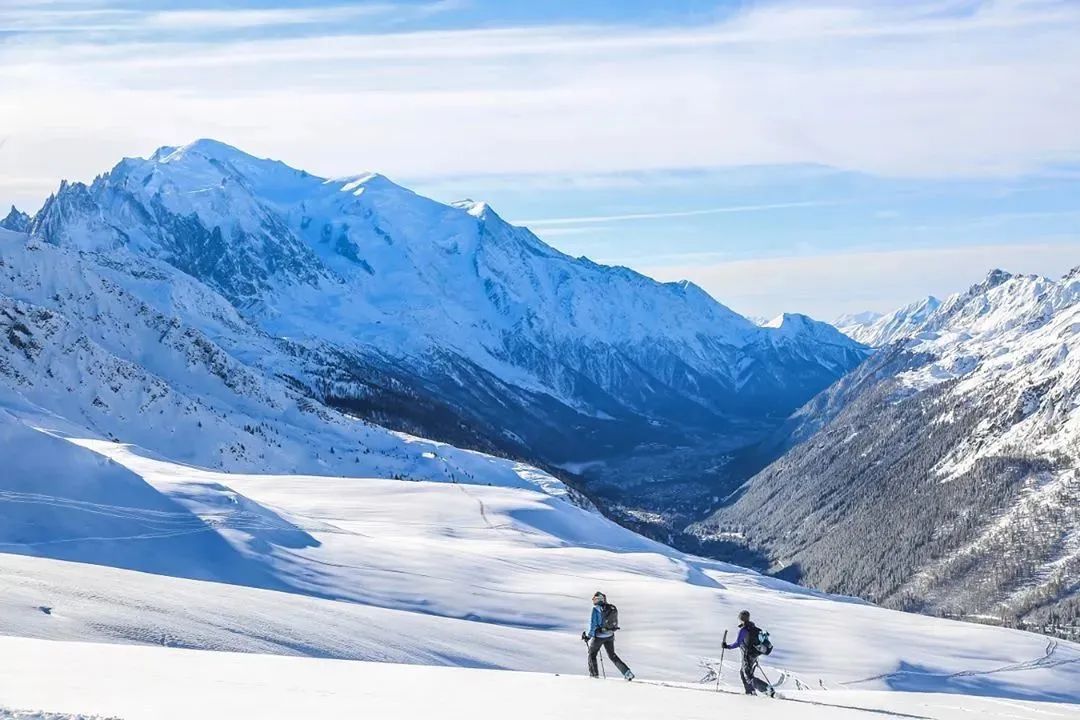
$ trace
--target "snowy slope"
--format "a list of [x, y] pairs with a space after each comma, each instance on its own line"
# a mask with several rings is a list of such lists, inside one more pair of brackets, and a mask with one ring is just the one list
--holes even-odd
[[83, 561], [175, 576], [261, 584], [269, 581], [257, 568], [247, 569], [242, 558], [200, 518], [144, 482], [141, 477], [104, 458], [28, 426], [0, 408], [0, 447], [4, 456], [3, 480], [0, 484], [0, 551]]
[[882, 347], [902, 338], [915, 334], [932, 313], [941, 305], [941, 301], [931, 295], [887, 314], [868, 312], [845, 316], [838, 319], [835, 325], [842, 333], [863, 344], [872, 347]]
[[904, 336], [879, 351], [870, 361], [800, 411], [795, 431], [808, 439], [751, 481], [739, 503], [720, 512], [713, 523], [743, 525], [739, 518], [753, 517], [752, 541], [767, 546], [778, 564], [799, 567], [805, 580], [828, 589], [860, 594], [898, 606], [1011, 622], [1024, 620], [1066, 635], [1080, 634], [1080, 283], [1080, 272], [1075, 270], [1059, 280], [994, 271], [982, 283], [951, 297], [917, 321], [922, 311], [906, 313]]
[[[1080, 647], [1030, 634], [898, 613], [845, 598], [831, 597], [714, 561], [691, 557], [643, 538], [560, 496], [499, 481], [499, 474], [479, 474], [470, 484], [353, 477], [228, 474], [155, 459], [134, 447], [100, 440], [77, 440], [61, 463], [97, 468], [130, 489], [123, 503], [100, 497], [75, 480], [47, 485], [33, 497], [6, 493], [0, 503], [7, 518], [37, 513], [50, 537], [28, 536], [6, 529], [0, 563], [0, 633], [60, 640], [88, 640], [443, 665], [581, 673], [581, 634], [592, 592], [602, 587], [621, 610], [620, 652], [642, 678], [694, 682], [708, 673], [724, 628], [732, 628], [737, 611], [747, 606], [776, 639], [777, 651], [762, 665], [776, 684], [791, 692], [805, 686], [860, 690], [904, 689], [1075, 701], [1080, 683]], [[161, 567], [160, 554], [182, 558], [204, 553], [209, 583], [180, 568]], [[37, 449], [22, 435], [4, 456]], [[101, 545], [123, 544], [124, 554], [101, 553]], [[47, 468], [23, 464], [35, 479]], [[102, 454], [116, 464], [94, 462]]]
[[[529, 720], [575, 717], [617, 717], [629, 720], [664, 718], [708, 720], [718, 717], [758, 717], [767, 720], [854, 720], [886, 717], [933, 718], [956, 720], [972, 717], [1051, 720], [1076, 717], [1076, 706], [982, 698], [906, 693], [817, 692], [795, 700], [766, 700], [713, 691], [712, 686], [690, 687], [637, 683], [597, 682], [578, 677], [449, 668], [423, 668], [410, 666], [109, 646], [0, 638], [0, 653], [19, 662], [0, 666], [0, 701], [15, 706], [135, 720], [233, 720], [237, 718], [319, 718], [347, 716], [481, 720], [512, 717]], [[72, 715], [7, 714], [0, 708], [0, 717], [42, 720], [71, 720]]]
[[[840, 337], [823, 344], [817, 335], [760, 328], [721, 305], [691, 283], [658, 283], [624, 268], [607, 267], [558, 253], [525, 229], [511, 226], [482, 202], [446, 206], [416, 195], [375, 173], [329, 181], [206, 139], [181, 148], [163, 148], [148, 159], [127, 158], [89, 186], [66, 182], [33, 219], [31, 233], [55, 246], [111, 258], [117, 254], [169, 264], [222, 296], [252, 325], [275, 339], [287, 338], [297, 352], [319, 355], [306, 364], [280, 369], [317, 389], [323, 400], [369, 412], [383, 410], [407, 426], [445, 436], [445, 428], [431, 428], [431, 417], [450, 414], [495, 447], [555, 461], [586, 460], [626, 450], [645, 440], [680, 443], [704, 433], [759, 432], [769, 416], [793, 409], [863, 358], [863, 348]], [[440, 412], [412, 412], [402, 394], [441, 402]], [[196, 316], [188, 321], [205, 331]]]
[[501, 483], [544, 488], [559, 495], [569, 492], [558, 480], [516, 464], [389, 431], [344, 415], [311, 399], [310, 392], [285, 372], [303, 366], [308, 357], [248, 324], [220, 295], [166, 264], [148, 261], [117, 251], [105, 266], [74, 253], [0, 230], [0, 407], [64, 434], [129, 441], [176, 460], [229, 470], [383, 475], [452, 482], [482, 473]]

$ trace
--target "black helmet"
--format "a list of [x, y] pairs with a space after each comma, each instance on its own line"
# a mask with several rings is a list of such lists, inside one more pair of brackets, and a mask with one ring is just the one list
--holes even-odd
[[750, 614], [748, 610], [744, 610], [740, 612], [738, 617], [740, 622], [744, 623], [749, 621], [750, 617]]
[[598, 590], [594, 594], [592, 599], [595, 604], [598, 601], [602, 603], [606, 603], [606, 595], [602, 592]]

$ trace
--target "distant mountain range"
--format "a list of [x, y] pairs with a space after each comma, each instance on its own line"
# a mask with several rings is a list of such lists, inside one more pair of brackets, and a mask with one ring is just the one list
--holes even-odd
[[994, 271], [982, 283], [940, 302], [930, 298], [882, 317], [848, 325], [846, 330], [866, 343], [881, 346], [871, 359], [795, 413], [779, 436], [791, 449], [741, 487], [734, 501], [694, 528], [701, 536], [737, 537], [766, 556], [773, 570], [821, 589], [855, 594], [896, 607], [980, 619], [1028, 623], [1075, 632], [1080, 614], [1080, 321], [1080, 272], [1079, 268], [1058, 281]]
[[863, 344], [872, 347], [882, 347], [892, 342], [916, 333], [929, 316], [940, 307], [942, 301], [930, 296], [886, 314], [868, 312], [844, 316], [838, 319], [835, 326], [843, 333]]

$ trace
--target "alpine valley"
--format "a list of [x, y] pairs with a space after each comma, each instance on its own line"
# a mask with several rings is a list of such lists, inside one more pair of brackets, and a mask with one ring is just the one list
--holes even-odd
[[[161, 148], [148, 159], [125, 159], [89, 185], [64, 182], [32, 218], [13, 209], [6, 220], [4, 292], [9, 339], [3, 371], [40, 405], [58, 413], [71, 396], [46, 399], [37, 394], [56, 386], [38, 355], [50, 339], [60, 348], [77, 340], [132, 375], [130, 382], [86, 381], [85, 358], [63, 358], [79, 376], [80, 416], [99, 433], [129, 440], [129, 417], [119, 410], [107, 391], [135, 393], [134, 381], [156, 384], [163, 404], [188, 383], [219, 377], [237, 404], [263, 403], [270, 409], [250, 410], [243, 424], [257, 429], [285, 395], [315, 413], [342, 412], [391, 428], [535, 463], [565, 474], [584, 473], [578, 483], [597, 498], [642, 517], [662, 516], [661, 533], [673, 514], [699, 515], [730, 477], [719, 457], [770, 434], [790, 413], [866, 358], [866, 349], [826, 324], [791, 314], [761, 328], [687, 282], [661, 284], [632, 271], [563, 255], [477, 201], [446, 205], [421, 197], [377, 174], [329, 180], [206, 139], [187, 146]], [[185, 439], [191, 455], [222, 469], [290, 470], [270, 450], [247, 443], [205, 443], [206, 432]], [[139, 443], [157, 449], [194, 417], [200, 392], [176, 400], [175, 416], [143, 417]], [[295, 469], [323, 470], [343, 461], [323, 446], [316, 462]]]
[[761, 566], [817, 588], [857, 595], [897, 608], [1035, 628], [1070, 638], [1080, 634], [1080, 271], [1076, 269], [1059, 280], [992, 271], [983, 282], [942, 302], [929, 298], [885, 316], [846, 324], [854, 336], [879, 348], [869, 360], [795, 413], [758, 451], [759, 457], [779, 458], [748, 481], [707, 520], [693, 529], [704, 538], [736, 539], [766, 558]]

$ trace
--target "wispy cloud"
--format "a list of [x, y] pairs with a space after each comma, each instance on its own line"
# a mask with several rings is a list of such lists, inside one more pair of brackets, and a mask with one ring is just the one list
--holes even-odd
[[175, 10], [150, 13], [144, 16], [141, 22], [144, 27], [169, 29], [238, 28], [265, 27], [350, 22], [360, 19], [381, 16], [394, 16], [400, 19], [416, 19], [459, 7], [460, 3], [449, 0], [415, 5], [408, 5], [392, 3], [358, 3], [346, 5], [244, 10], [233, 9], [221, 10]]
[[598, 216], [568, 217], [531, 219], [512, 221], [516, 224], [541, 227], [546, 226], [600, 224], [615, 222], [693, 217], [737, 213], [760, 212], [781, 209], [816, 207], [834, 204], [830, 202], [807, 201], [797, 202], [717, 207], [691, 210], [648, 212]]
[[[213, 31], [352, 23], [371, 18], [392, 18], [398, 21], [416, 20], [460, 8], [461, 0], [435, 0], [425, 3], [363, 2], [350, 4], [305, 6], [300, 7], [185, 9], [160, 10], [45, 3], [30, 7], [0, 8], [0, 30], [16, 33], [98, 33], [105, 31], [144, 35], [149, 32], [192, 31], [209, 32]], [[113, 37], [109, 43], [125, 40]]]
[[[1064, 1], [970, 3], [961, 14], [950, 1], [838, 3], [834, 0], [755, 3], [717, 23], [649, 28], [628, 24], [543, 25], [432, 30], [393, 24], [415, 12], [452, 12], [454, 4], [383, 2], [259, 10], [133, 10], [113, 4], [0, 10], [0, 27], [23, 27], [0, 46], [0, 125], [11, 138], [9, 163], [25, 173], [89, 177], [121, 155], [145, 153], [156, 146], [208, 135], [333, 176], [373, 167], [396, 176], [429, 177], [469, 174], [553, 174], [603, 177], [663, 170], [808, 163], [895, 177], [1008, 176], [1080, 161], [1080, 4]], [[289, 32], [250, 33], [251, 26], [281, 26]], [[97, 32], [106, 25], [126, 27], [122, 32]], [[42, 29], [67, 24], [67, 31], [52, 34]]]
[[547, 239], [588, 234], [596, 230], [595, 226], [584, 226], [580, 227], [572, 226], [561, 226], [559, 227], [553, 227], [535, 228], [536, 233]]

